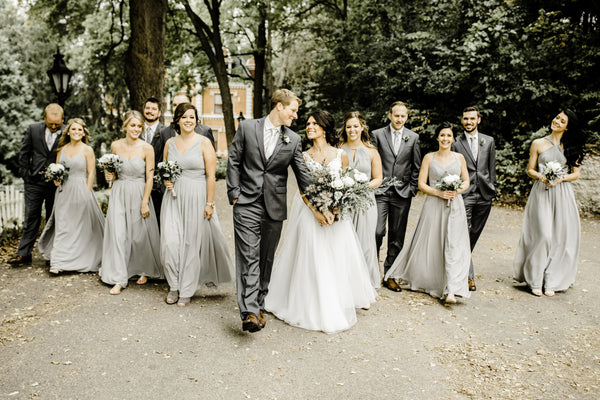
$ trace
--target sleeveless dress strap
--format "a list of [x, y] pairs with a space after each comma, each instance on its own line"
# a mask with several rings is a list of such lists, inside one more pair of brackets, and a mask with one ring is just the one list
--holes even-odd
[[547, 136], [545, 137], [543, 138], [547, 140], [554, 146], [556, 146], [555, 144], [549, 136]]

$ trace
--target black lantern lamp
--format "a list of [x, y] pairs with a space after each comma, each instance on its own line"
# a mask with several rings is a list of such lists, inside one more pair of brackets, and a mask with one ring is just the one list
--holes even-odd
[[54, 56], [54, 62], [52, 68], [47, 71], [49, 77], [54, 91], [57, 96], [59, 105], [63, 106], [68, 94], [69, 83], [73, 72], [66, 66], [63, 57], [64, 57], [60, 52], [59, 48], [57, 48], [57, 52]]

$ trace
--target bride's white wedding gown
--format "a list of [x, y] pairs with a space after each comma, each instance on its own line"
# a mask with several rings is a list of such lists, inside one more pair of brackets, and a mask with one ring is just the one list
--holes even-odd
[[[367, 266], [351, 220], [340, 220], [329, 226], [321, 226], [297, 193], [291, 209], [285, 234], [274, 262], [268, 293], [265, 300], [265, 309], [291, 325], [310, 330], [317, 330], [329, 333], [340, 332], [353, 326], [356, 322], [356, 308], [365, 308], [375, 301], [377, 294], [371, 284]], [[336, 158], [326, 166], [332, 169], [341, 169], [341, 154], [343, 150], [339, 149]], [[304, 153], [308, 168], [312, 170], [324, 167]]]

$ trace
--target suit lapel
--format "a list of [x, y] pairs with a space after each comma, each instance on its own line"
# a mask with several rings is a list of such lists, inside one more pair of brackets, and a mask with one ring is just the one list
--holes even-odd
[[469, 142], [467, 138], [467, 133], [462, 133], [464, 134], [460, 136], [459, 142], [463, 147], [465, 150], [465, 154], [466, 152], [469, 156], [471, 161], [475, 166], [477, 164], [470, 147]]
[[267, 160], [265, 156], [264, 147], [264, 128], [265, 118], [264, 118], [257, 120], [256, 128], [256, 132], [257, 146], [261, 156], [262, 160], [265, 165], [267, 164]]
[[389, 125], [385, 128], [384, 135], [385, 139], [388, 144], [392, 155], [394, 155], [394, 150], [392, 136], [391, 137], [392, 133], [390, 126]]

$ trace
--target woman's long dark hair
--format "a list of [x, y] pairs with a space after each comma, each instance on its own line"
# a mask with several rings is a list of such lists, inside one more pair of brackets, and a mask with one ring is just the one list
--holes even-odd
[[325, 138], [328, 144], [332, 146], [336, 147], [339, 141], [339, 138], [335, 129], [335, 121], [332, 115], [326, 111], [322, 110], [318, 110], [309, 114], [308, 118], [313, 117], [318, 125], [325, 131]]
[[580, 166], [585, 154], [584, 146], [585, 146], [587, 140], [587, 136], [586, 132], [582, 130], [578, 117], [572, 110], [566, 108], [561, 111], [568, 117], [567, 125], [567, 129], [563, 134], [561, 141], [564, 148], [564, 154], [567, 160], [567, 165], [571, 168]]
[[180, 129], [179, 122], [183, 115], [189, 110], [194, 110], [196, 121], [196, 126], [198, 123], [198, 113], [196, 107], [190, 103], [180, 103], [175, 110], [173, 120], [170, 126], [173, 129], [179, 134], [181, 134]]

